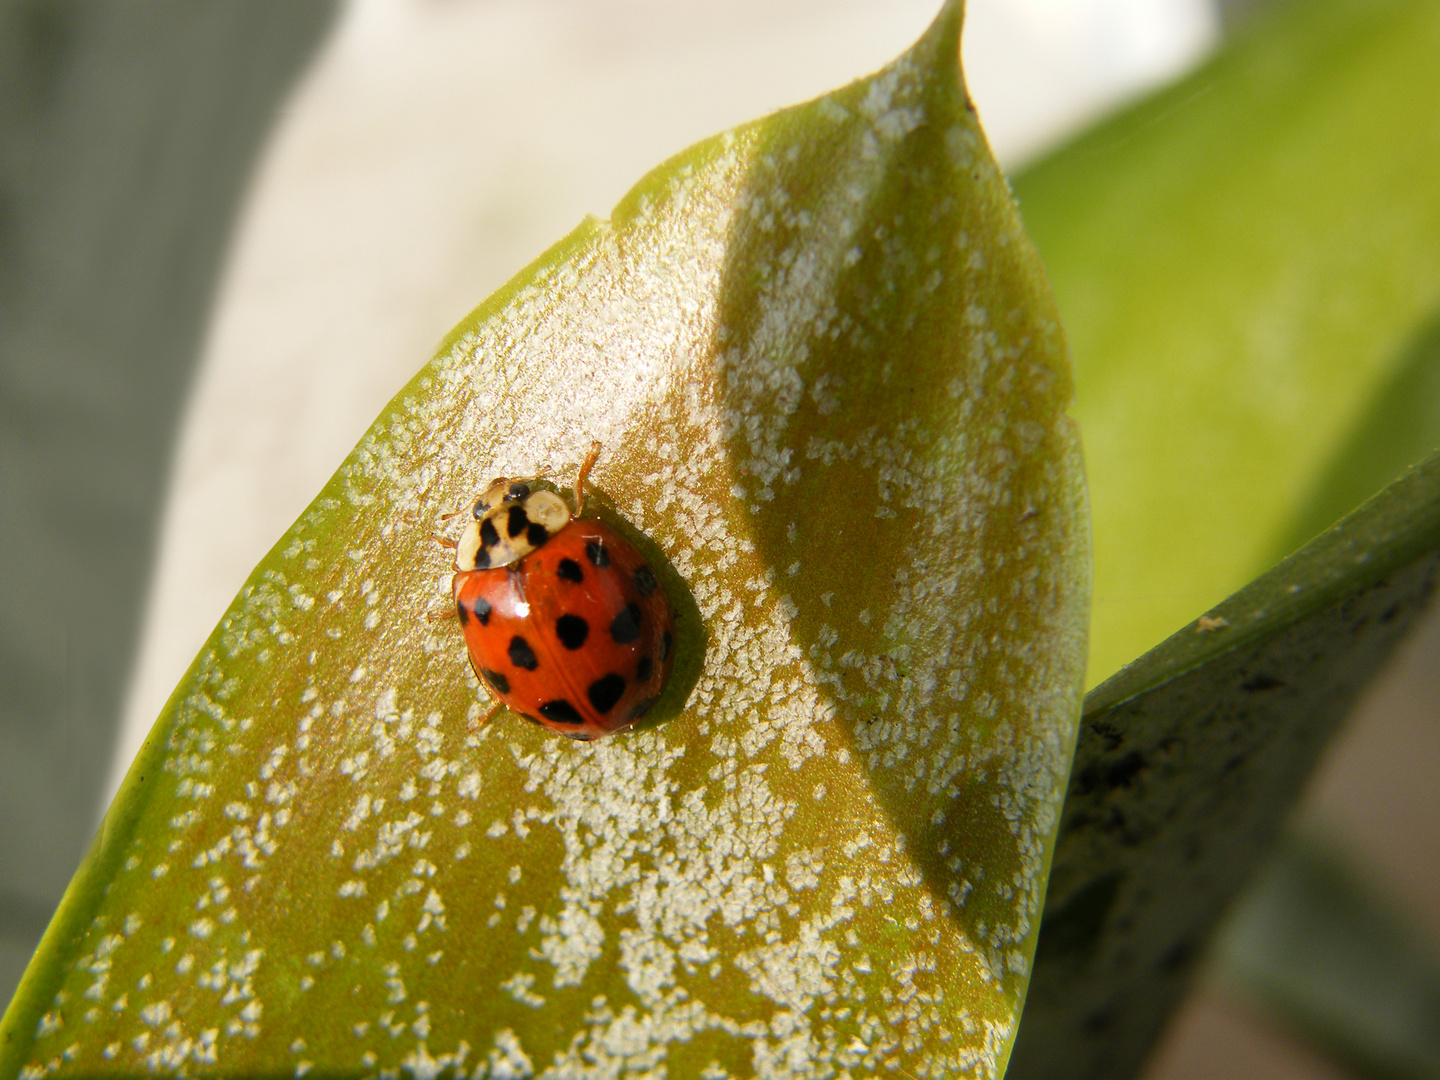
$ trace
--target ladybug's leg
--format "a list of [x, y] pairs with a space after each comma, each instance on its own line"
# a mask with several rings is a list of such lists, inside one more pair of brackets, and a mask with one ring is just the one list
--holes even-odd
[[[427, 621], [433, 623], [456, 617], [458, 613], [457, 603], [453, 598], [450, 603], [432, 607], [427, 611], [426, 616]], [[436, 537], [437, 542], [444, 544], [444, 541]]]
[[[448, 520], [460, 514], [473, 511], [476, 505], [484, 495], [471, 499], [471, 502], [455, 509], [438, 515], [439, 520]], [[496, 483], [504, 482], [504, 478], [497, 478]]]
[[469, 730], [476, 730], [488, 722], [496, 713], [502, 709], [502, 703], [495, 701], [483, 716], [477, 720], [471, 720], [467, 726]]
[[459, 546], [456, 540], [433, 534], [431, 534], [431, 539], [435, 541], [438, 545], [448, 550], [454, 550]]
[[583, 508], [583, 488], [585, 480], [596, 462], [601, 450], [601, 444], [599, 440], [594, 440], [591, 444], [589, 451], [577, 474], [574, 486], [576, 501], [576, 516], [580, 514]]
[[470, 731], [476, 730], [485, 724], [499, 711], [504, 707], [502, 702], [495, 698], [487, 682], [476, 665], [474, 656], [470, 654], [469, 658], [472, 669], [475, 673], [481, 688], [492, 701], [491, 706], [479, 720], [471, 720], [467, 726]]

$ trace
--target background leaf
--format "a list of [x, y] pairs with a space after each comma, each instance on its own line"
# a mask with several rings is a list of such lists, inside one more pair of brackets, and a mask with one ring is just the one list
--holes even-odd
[[[1098, 536], [1092, 679], [1114, 672], [1150, 641], [1208, 609], [1222, 595], [1311, 537], [1440, 445], [1435, 411], [1435, 311], [1440, 311], [1433, 117], [1440, 81], [1433, 63], [1440, 23], [1433, 3], [1283, 5], [1258, 19], [1191, 78], [1117, 117], [1022, 175], [1015, 182], [1027, 223], [1051, 270], [1075, 354]], [[1148, 830], [1111, 806], [1126, 840], [1081, 854], [1063, 838], [1033, 990], [1015, 1061], [1016, 1076], [1074, 1075], [1085, 1070], [1116, 1078], [1136, 1070], [1225, 903], [1263, 862], [1264, 851], [1325, 734], [1388, 652], [1390, 639], [1357, 641], [1344, 673], [1336, 666], [1312, 674], [1316, 687], [1340, 679], [1340, 693], [1305, 723], [1305, 749], [1275, 760], [1264, 781], [1239, 791], [1201, 766], [1193, 782], [1211, 789], [1213, 817], [1187, 839], [1199, 859], [1194, 877], [1181, 874], [1165, 851], [1183, 838], [1181, 826]], [[1133, 797], [1135, 785], [1150, 784], [1150, 799], [1200, 797], [1182, 776], [1161, 783], [1124, 750], [1087, 770]], [[1166, 729], [1197, 753], [1185, 731], [1199, 716], [1190, 703], [1151, 698], [1145, 708], [1157, 741]], [[1188, 686], [1221, 708], [1247, 676], [1221, 665], [1195, 671]], [[1105, 724], [1083, 736], [1082, 756], [1117, 738], [1109, 711], [1097, 711], [1101, 686], [1087, 717]], [[1077, 767], [1067, 807], [1097, 797]], [[1148, 679], [1164, 666], [1160, 649], [1136, 663]], [[1238, 713], [1232, 730], [1243, 742], [1253, 705]], [[1328, 664], [1338, 665], [1351, 646], [1332, 643]], [[1203, 648], [1192, 626], [1177, 634], [1191, 649]], [[1134, 685], [1125, 670], [1107, 686]]]
[[1207, 632], [1189, 626], [1089, 694], [1049, 888], [1040, 950], [1010, 1077], [1126, 1077], [1136, 1073], [1228, 903], [1262, 863], [1325, 741], [1433, 594], [1440, 575], [1440, 455], [1433, 456], [1345, 520], [1213, 611], [1222, 622]]
[[1440, 133], [1433, 119], [1440, 107], [1440, 7], [1425, 0], [1325, 0], [1275, 6], [1195, 74], [1099, 127], [1015, 178], [1024, 218], [1050, 273], [1072, 346], [1095, 524], [1095, 595], [1089, 680], [1096, 683], [1241, 586], [1438, 446], [1432, 399], [1414, 396], [1433, 380], [1432, 330], [1440, 308]]
[[[7, 1015], [0, 1070], [212, 1067], [235, 1072], [462, 1068], [475, 1075], [666, 1069], [682, 1076], [900, 1067], [917, 1076], [1000, 1073], [1014, 1031], [1073, 734], [1084, 647], [1087, 535], [1063, 344], [1044, 282], [962, 92], [955, 4], [909, 55], [868, 81], [695, 147], [644, 179], [605, 222], [589, 221], [478, 310], [398, 399], [249, 583], [166, 709]], [[612, 509], [653, 541], [678, 576], [682, 663], [703, 664], [686, 709], [647, 732], [577, 746], [508, 720], [468, 735], [464, 720], [481, 712], [455, 633], [424, 621], [447, 594], [450, 571], [429, 538], [439, 512], [466, 501], [489, 476], [573, 462], [591, 436], [608, 446], [595, 482]]]

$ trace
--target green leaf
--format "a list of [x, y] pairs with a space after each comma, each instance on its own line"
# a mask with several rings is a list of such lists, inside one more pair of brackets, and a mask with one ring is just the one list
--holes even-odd
[[[1051, 270], [1072, 341], [1098, 535], [1092, 675], [1104, 675], [1345, 513], [1436, 447], [1434, 317], [1440, 310], [1439, 134], [1431, 121], [1440, 97], [1440, 72], [1432, 62], [1440, 28], [1434, 4], [1327, 2], [1282, 7], [1193, 76], [1089, 134], [1016, 181], [1026, 219]], [[1122, 1078], [1137, 1070], [1225, 904], [1262, 863], [1275, 830], [1326, 737], [1388, 652], [1430, 584], [1416, 563], [1382, 588], [1357, 565], [1352, 599], [1324, 593], [1331, 569], [1295, 560], [1228, 600], [1218, 613], [1267, 611], [1280, 622], [1244, 641], [1234, 614], [1214, 634], [1198, 634], [1193, 624], [1091, 693], [1055, 863], [1042, 942], [1011, 1075]], [[1423, 534], [1435, 512], [1419, 497], [1413, 505], [1390, 504], [1397, 533]], [[1355, 558], [1391, 558], [1390, 539], [1369, 552], [1360, 516], [1350, 520]]]
[[1440, 1077], [1440, 963], [1430, 943], [1363, 881], [1332, 842], [1315, 831], [1290, 831], [1237, 910], [1228, 917], [1215, 945], [1215, 968], [1226, 989], [1257, 1000], [1337, 1057], [1358, 1076], [1403, 1080]]
[[1402, 351], [1397, 364], [1353, 430], [1315, 478], [1274, 554], [1277, 559], [1297, 548], [1384, 487], [1390, 480], [1440, 447], [1440, 314], [1421, 327]]
[[1120, 1080], [1136, 1073], [1225, 908], [1267, 857], [1283, 820], [1330, 735], [1440, 584], [1440, 454], [1434, 455], [1329, 531], [1215, 609], [1209, 627], [1189, 626], [1088, 694], [1046, 905], [1042, 941], [1010, 1076], [1022, 1080], [1093, 1077]]
[[[1101, 126], [1015, 180], [1023, 215], [1051, 275], [1075, 358], [1078, 417], [1084, 430], [1096, 539], [1091, 681], [1102, 679], [1244, 584], [1435, 448], [1436, 423], [1414, 427], [1425, 401], [1395, 394], [1440, 310], [1440, 74], [1440, 7], [1424, 0], [1321, 0], [1280, 6], [1194, 75]], [[1355, 449], [1352, 437], [1366, 430], [1366, 449]], [[1326, 489], [1338, 467], [1346, 482]]]
[[[1085, 642], [1088, 535], [1064, 344], [1045, 282], [965, 97], [957, 60], [961, 5], [952, 3], [912, 51], [871, 79], [696, 146], [643, 179], [607, 221], [588, 221], [472, 315], [385, 413], [304, 516], [261, 564], [171, 700], [120, 794], [5, 1018], [0, 1076], [144, 1069], [342, 1075], [451, 1067], [472, 1075], [666, 1073], [670, 1076], [1001, 1073], [1016, 1026], [1077, 719]], [[425, 619], [449, 600], [450, 567], [430, 536], [494, 474], [569, 473], [592, 437], [605, 443], [591, 501], [649, 550], [680, 614], [674, 691], [649, 728], [587, 745], [556, 738], [508, 716], [468, 732], [482, 708], [457, 628]]]

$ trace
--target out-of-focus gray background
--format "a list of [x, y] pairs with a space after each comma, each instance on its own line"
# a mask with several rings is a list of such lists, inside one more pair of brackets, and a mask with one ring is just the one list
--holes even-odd
[[6, 1001], [96, 827], [111, 770], [126, 687], [130, 683], [167, 489], [177, 425], [192, 388], [212, 300], [256, 155], [270, 136], [292, 84], [335, 19], [329, 4], [286, 0], [112, 3], [6, 0], [0, 3], [0, 1001]]
[[[907, 47], [936, 12], [934, 0], [358, 0], [338, 9], [326, 0], [154, 0], [124, 5], [11, 0], [0, 5], [0, 1003], [5, 1001], [139, 742], [240, 583], [454, 322], [587, 213], [603, 214], [644, 170], [699, 138], [868, 73]], [[1012, 169], [1122, 101], [1198, 63], [1253, 0], [969, 0], [964, 60], [972, 91], [998, 157]], [[1308, 810], [1432, 937], [1440, 937], [1440, 800], [1431, 780], [1440, 752], [1440, 621], [1432, 618], [1370, 697], [1317, 781]], [[1330, 1076], [1336, 1068], [1209, 983], [1198, 991], [1152, 1064], [1151, 1076]]]

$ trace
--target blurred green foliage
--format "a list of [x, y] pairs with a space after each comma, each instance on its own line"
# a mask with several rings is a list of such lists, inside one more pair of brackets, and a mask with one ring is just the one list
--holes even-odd
[[1073, 351], [1095, 533], [1095, 583], [1090, 681], [1095, 684], [1233, 592], [1440, 445], [1435, 326], [1440, 314], [1440, 81], [1440, 7], [1429, 0], [1320, 0], [1280, 5], [1255, 17], [1197, 72], [1102, 124], [1014, 178], [1022, 216], [1047, 265]]

